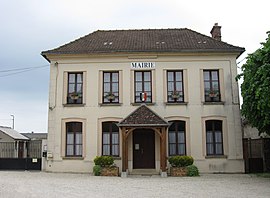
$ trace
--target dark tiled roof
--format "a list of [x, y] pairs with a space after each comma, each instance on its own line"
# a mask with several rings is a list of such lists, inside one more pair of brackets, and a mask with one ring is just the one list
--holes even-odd
[[224, 42], [216, 40], [211, 37], [207, 36], [186, 28], [181, 29], [154, 29], [132, 30], [117, 30], [109, 31], [99, 30], [85, 36], [74, 41], [54, 49], [42, 52], [42, 54], [46, 59], [46, 55], [53, 54], [86, 54], [109, 53], [125, 53], [156, 52], [154, 53], [163, 52], [234, 52], [240, 54], [244, 52], [244, 48], [234, 46]]
[[169, 125], [168, 122], [163, 119], [150, 109], [144, 104], [143, 104], [139, 107], [128, 116], [119, 123], [118, 126], [167, 126]]

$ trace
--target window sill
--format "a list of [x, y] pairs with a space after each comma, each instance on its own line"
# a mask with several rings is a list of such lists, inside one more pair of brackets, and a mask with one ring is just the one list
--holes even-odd
[[85, 106], [84, 102], [83, 104], [63, 104], [64, 107], [84, 107]]
[[99, 103], [99, 106], [122, 106], [122, 103]]
[[219, 102], [203, 102], [204, 105], [223, 105], [226, 103], [222, 101]]
[[213, 159], [224, 158], [224, 159], [228, 157], [227, 155], [209, 155], [204, 157], [206, 158], [204, 159]]
[[168, 103], [170, 102], [165, 102], [165, 105], [170, 105], [168, 106], [173, 105], [186, 105], [189, 103], [185, 102], [173, 102], [175, 103], [172, 102]]
[[84, 157], [62, 157], [63, 160], [84, 160]]
[[121, 160], [121, 157], [113, 157], [114, 160]]
[[152, 106], [156, 104], [156, 103], [151, 102], [153, 103], [145, 103], [141, 102], [143, 103], [131, 103], [132, 106], [139, 106], [143, 104]]
[[113, 157], [114, 160], [121, 160], [121, 157], [117, 156], [105, 155], [101, 155], [104, 156], [109, 156]]

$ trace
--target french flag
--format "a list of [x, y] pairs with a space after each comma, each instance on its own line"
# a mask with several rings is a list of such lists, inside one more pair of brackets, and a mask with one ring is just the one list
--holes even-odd
[[146, 92], [142, 92], [141, 94], [140, 92], [140, 98], [142, 102], [145, 102], [147, 98], [147, 93]]

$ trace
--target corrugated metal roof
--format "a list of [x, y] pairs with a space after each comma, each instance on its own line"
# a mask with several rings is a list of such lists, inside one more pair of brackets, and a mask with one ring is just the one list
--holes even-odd
[[27, 137], [32, 140], [38, 140], [47, 139], [47, 133], [20, 133], [23, 135]]
[[17, 131], [9, 127], [0, 126], [0, 131], [1, 131], [15, 140], [28, 140], [30, 139], [22, 135]]

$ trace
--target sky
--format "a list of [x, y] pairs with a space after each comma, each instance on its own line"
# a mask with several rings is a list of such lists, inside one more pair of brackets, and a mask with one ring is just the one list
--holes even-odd
[[226, 0], [221, 1], [211, 0], [190, 0], [186, 1], [178, 0], [93, 0], [48, 0], [44, 1], [32, 0], [0, 0], [0, 22], [1, 26], [0, 37], [0, 126], [7, 126], [12, 127], [14, 114], [14, 122], [15, 130], [22, 132], [47, 132], [49, 72], [49, 63], [39, 54], [43, 51], [55, 48], [97, 30], [143, 29], [166, 28], [188, 28], [209, 36], [214, 23], [221, 25], [222, 41], [247, 49], [237, 60], [239, 68], [245, 61], [245, 57], [260, 47], [260, 43], [265, 41], [267, 36], [266, 32], [270, 30], [269, 13], [270, 1], [266, 0], [249, 1], [243, 0]]

